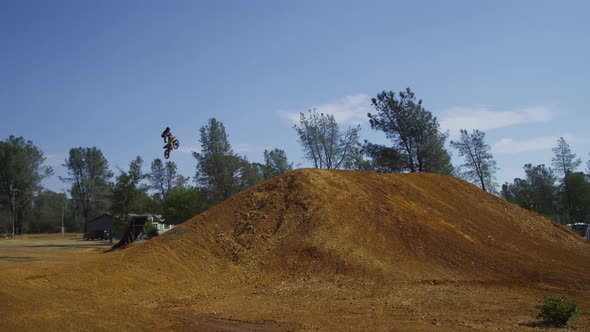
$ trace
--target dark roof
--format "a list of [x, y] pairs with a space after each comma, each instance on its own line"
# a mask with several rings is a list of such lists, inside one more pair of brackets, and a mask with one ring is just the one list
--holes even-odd
[[104, 217], [105, 216], [106, 216], [110, 217], [114, 219], [115, 217], [108, 213], [104, 213], [100, 215], [90, 220], [89, 219], [89, 223]]

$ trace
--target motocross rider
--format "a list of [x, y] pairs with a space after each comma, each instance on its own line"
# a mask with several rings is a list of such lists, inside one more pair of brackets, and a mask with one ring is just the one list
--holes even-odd
[[162, 132], [161, 136], [164, 140], [164, 143], [166, 143], [163, 148], [165, 149], [168, 148], [168, 147], [170, 143], [170, 137], [172, 137], [173, 136], [171, 132], [169, 127], [165, 127], [167, 128]]

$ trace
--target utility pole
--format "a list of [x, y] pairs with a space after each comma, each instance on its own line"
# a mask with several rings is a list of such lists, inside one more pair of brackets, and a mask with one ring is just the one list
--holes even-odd
[[62, 240], [64, 237], [64, 206], [62, 206], [61, 224], [61, 228]]
[[65, 199], [62, 208], [61, 225], [62, 240], [64, 238], [64, 234], [65, 230], [64, 225], [64, 212], [67, 202], [68, 204], [67, 194], [65, 190], [63, 190], [63, 194]]
[[16, 220], [16, 199], [14, 191], [12, 194], [13, 213], [13, 217], [12, 234], [12, 238], [16, 237], [15, 236]]
[[16, 220], [17, 216], [16, 209], [16, 193], [21, 190], [16, 188], [15, 189], [13, 185], [10, 185], [10, 189], [9, 187], [12, 196], [13, 214], [12, 236], [13, 238], [15, 237], [16, 229]]

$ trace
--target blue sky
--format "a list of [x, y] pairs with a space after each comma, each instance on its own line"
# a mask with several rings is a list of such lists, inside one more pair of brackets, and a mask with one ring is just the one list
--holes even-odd
[[[522, 175], [524, 163], [549, 164], [558, 137], [565, 137], [574, 152], [586, 162], [590, 148], [588, 99], [590, 83], [589, 2], [581, 1], [289, 1], [5, 1], [0, 2], [0, 139], [12, 134], [30, 139], [46, 153], [48, 163], [54, 167], [56, 175], [44, 182], [50, 189], [61, 191], [67, 188], [56, 176], [66, 174], [61, 165], [71, 147], [100, 147], [114, 169], [126, 166], [137, 155], [143, 156], [147, 170], [151, 161], [162, 156], [160, 132], [169, 125], [183, 147], [171, 155], [183, 174], [193, 176], [196, 163], [189, 152], [198, 149], [198, 130], [213, 116], [224, 123], [235, 151], [253, 161], [262, 161], [264, 149], [284, 148], [290, 160], [300, 167], [308, 165], [303, 159], [291, 121], [294, 115], [314, 107], [334, 114], [341, 125], [362, 124], [361, 138], [386, 143], [384, 134], [370, 130], [365, 114], [372, 111], [369, 100], [382, 90], [400, 90], [411, 87], [454, 138], [459, 128], [483, 130], [500, 169], [496, 176], [501, 183]], [[454, 150], [454, 164], [461, 162]]]

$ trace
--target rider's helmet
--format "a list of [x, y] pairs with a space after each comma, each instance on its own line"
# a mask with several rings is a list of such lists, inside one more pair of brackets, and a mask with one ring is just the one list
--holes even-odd
[[165, 130], [168, 131], [171, 129], [168, 127], [167, 126]]

